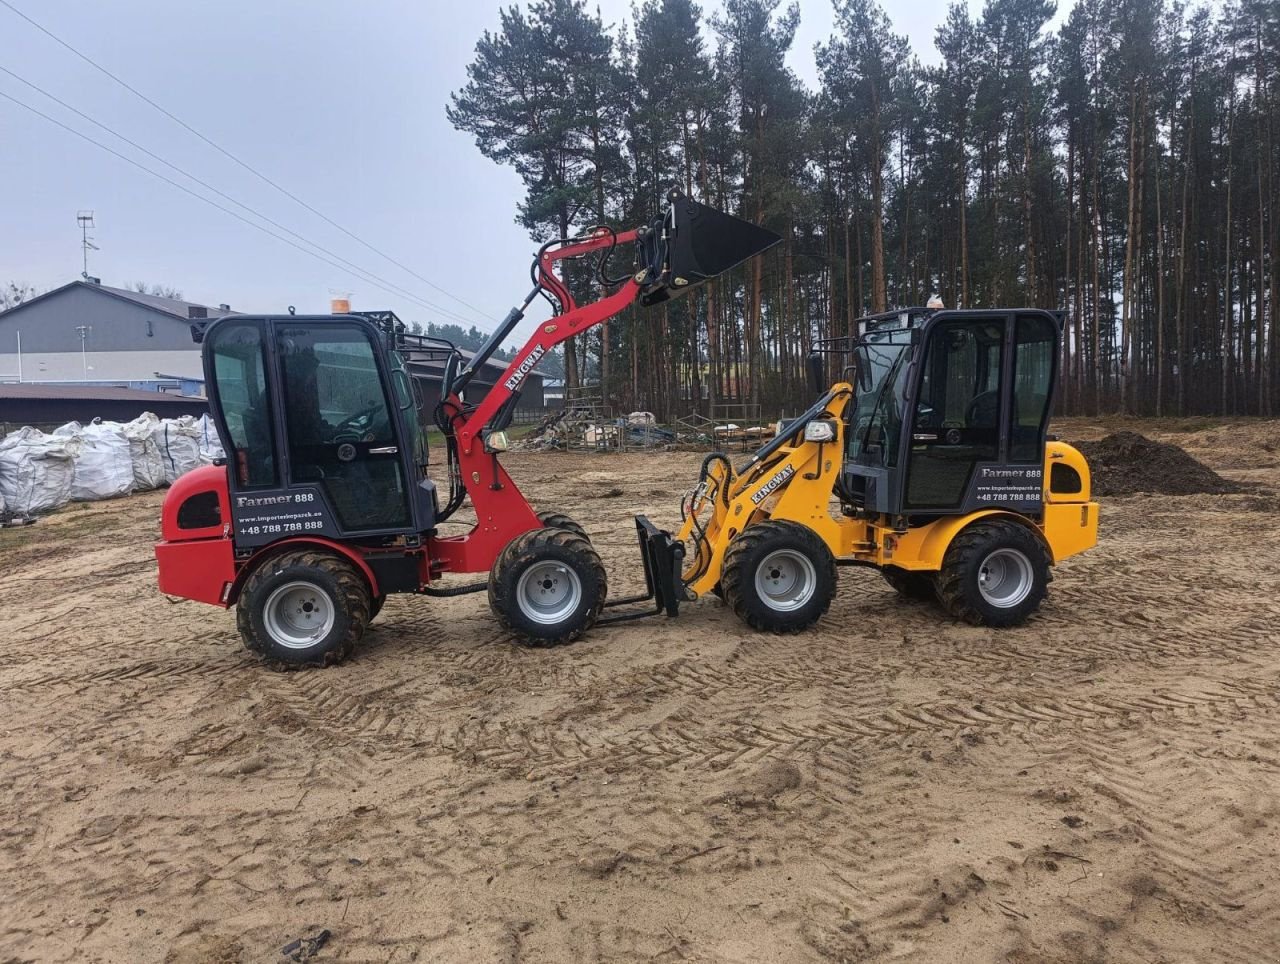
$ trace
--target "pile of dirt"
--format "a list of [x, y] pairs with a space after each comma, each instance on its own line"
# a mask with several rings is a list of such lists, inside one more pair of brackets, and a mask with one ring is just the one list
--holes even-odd
[[1098, 441], [1082, 441], [1074, 444], [1090, 462], [1094, 494], [1104, 496], [1127, 495], [1141, 492], [1171, 495], [1210, 494], [1232, 494], [1247, 491], [1247, 487], [1224, 478], [1194, 458], [1179, 446], [1149, 439], [1135, 432], [1122, 431], [1107, 436]]

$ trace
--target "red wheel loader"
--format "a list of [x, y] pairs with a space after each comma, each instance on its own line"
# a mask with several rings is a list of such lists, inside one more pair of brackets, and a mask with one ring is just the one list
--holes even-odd
[[[683, 547], [643, 517], [635, 518], [647, 589], [643, 595], [608, 600], [605, 571], [586, 534], [564, 514], [537, 514], [499, 463], [522, 384], [548, 350], [639, 303], [650, 306], [680, 295], [779, 242], [776, 234], [672, 193], [664, 214], [651, 225], [619, 233], [607, 228], [542, 245], [531, 267], [532, 288], [470, 359], [442, 340], [408, 334], [391, 312], [324, 316], [229, 316], [193, 326], [193, 337], [201, 344], [211, 412], [227, 455], [225, 464], [202, 467], [179, 478], [165, 498], [157, 555], [161, 592], [236, 610], [244, 645], [269, 660], [292, 665], [328, 666], [348, 656], [389, 593], [449, 596], [487, 590], [493, 613], [516, 638], [539, 645], [573, 641], [596, 624], [679, 611]], [[538, 295], [552, 303], [554, 316], [538, 327], [493, 386], [477, 398], [475, 375], [514, 329]], [[580, 307], [554, 268], [559, 261], [592, 257], [605, 297]], [[427, 418], [443, 432], [449, 483], [444, 503], [428, 473]], [[444, 366], [438, 402], [428, 406], [410, 365], [427, 359]], [[438, 528], [469, 500], [477, 520], [465, 535], [444, 535]], [[637, 267], [619, 279], [607, 275], [610, 258], [626, 244], [634, 247]], [[487, 581], [443, 588], [441, 579], [451, 573], [488, 573]]]

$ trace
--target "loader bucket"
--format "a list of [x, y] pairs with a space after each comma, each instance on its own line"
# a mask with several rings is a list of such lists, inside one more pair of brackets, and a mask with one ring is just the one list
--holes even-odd
[[643, 259], [648, 271], [640, 301], [646, 305], [656, 304], [685, 293], [779, 243], [781, 238], [772, 231], [691, 200], [673, 191], [668, 208], [663, 218], [651, 228], [640, 241]]

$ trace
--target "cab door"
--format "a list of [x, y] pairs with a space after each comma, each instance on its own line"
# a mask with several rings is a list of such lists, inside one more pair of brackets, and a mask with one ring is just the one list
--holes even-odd
[[903, 510], [910, 512], [958, 512], [962, 507], [977, 464], [998, 462], [1000, 456], [1003, 414], [1003, 390], [1008, 318], [1002, 314], [978, 316], [958, 313], [951, 318], [939, 317], [928, 330], [915, 394]]
[[1005, 508], [1029, 514], [1040, 513], [1043, 503], [1043, 465], [1046, 430], [1051, 409], [1061, 332], [1058, 320], [1043, 310], [993, 313], [961, 312], [939, 316], [927, 331], [923, 359], [917, 375], [902, 511], [917, 514], [957, 514], [984, 508]]
[[360, 321], [281, 319], [273, 322], [288, 481], [291, 486], [313, 485], [321, 491], [344, 534], [408, 529], [411, 523], [408, 482], [398, 417], [389, 371], [385, 372], [373, 340], [379, 336]]

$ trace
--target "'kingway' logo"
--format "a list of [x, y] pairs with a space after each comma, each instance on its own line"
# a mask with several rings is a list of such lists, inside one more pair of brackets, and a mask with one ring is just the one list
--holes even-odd
[[537, 344], [512, 375], [504, 383], [504, 387], [510, 391], [514, 391], [536, 365], [545, 352], [544, 346]]
[[754, 505], [758, 505], [781, 486], [785, 482], [795, 474], [794, 465], [788, 464], [768, 480], [766, 484], [752, 494], [751, 498]]

